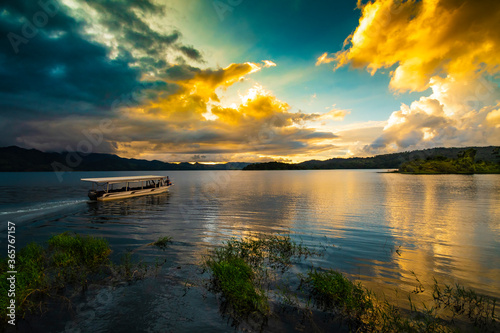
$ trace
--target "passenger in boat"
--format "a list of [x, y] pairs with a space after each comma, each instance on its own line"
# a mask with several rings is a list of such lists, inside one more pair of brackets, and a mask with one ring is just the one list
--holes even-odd
[[167, 175], [166, 181], [166, 185], [169, 186], [171, 185], [171, 183], [168, 176]]

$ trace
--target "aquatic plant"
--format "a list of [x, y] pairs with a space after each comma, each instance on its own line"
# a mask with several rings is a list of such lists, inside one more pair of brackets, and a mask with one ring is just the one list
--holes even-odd
[[432, 288], [432, 295], [434, 299], [436, 308], [444, 308], [450, 311], [453, 317], [462, 316], [466, 316], [473, 325], [482, 329], [486, 329], [495, 325], [498, 319], [499, 318], [495, 315], [496, 305], [496, 299], [491, 298], [480, 295], [473, 290], [457, 284], [453, 286], [449, 285], [440, 285], [435, 278]]
[[333, 270], [319, 271], [316, 269], [312, 269], [308, 273], [306, 278], [302, 279], [301, 283], [307, 286], [315, 300], [317, 306], [325, 311], [334, 310], [352, 317], [358, 317], [365, 312], [373, 309], [373, 304], [370, 292], [363, 288], [360, 283], [355, 283], [346, 278], [343, 274]]
[[[313, 298], [316, 307], [333, 315], [333, 319], [347, 322], [350, 329], [360, 332], [446, 332], [471, 331], [492, 332], [496, 331], [495, 299], [479, 295], [470, 289], [466, 289], [459, 285], [453, 287], [446, 285], [442, 287], [434, 278], [434, 285], [432, 286], [434, 302], [433, 306], [425, 302], [417, 305], [410, 295], [424, 293], [425, 289], [419, 279], [415, 276], [419, 287], [412, 293], [408, 294], [409, 310], [389, 303], [385, 298], [381, 299], [371, 291], [362, 287], [360, 283], [353, 282], [339, 272], [332, 270], [319, 270], [312, 268], [306, 275], [301, 277], [301, 286], [305, 287], [306, 296]], [[465, 317], [469, 319], [469, 325], [464, 321]]]
[[166, 249], [168, 246], [172, 241], [172, 237], [168, 236], [163, 236], [165, 237], [161, 237], [156, 241], [150, 244], [157, 247], [161, 249]]
[[[40, 305], [40, 295], [43, 295], [49, 287], [49, 283], [45, 271], [45, 263], [46, 259], [44, 251], [42, 247], [34, 243], [30, 243], [19, 251], [17, 255], [17, 262], [16, 264], [17, 274], [15, 274], [15, 308], [16, 316], [22, 315], [25, 310], [35, 308]], [[10, 304], [10, 284], [8, 279], [13, 275], [7, 272], [12, 270], [8, 268], [7, 260], [2, 258], [0, 262], [0, 268], [2, 272], [0, 276], [0, 305], [2, 309], [0, 316], [5, 322], [8, 320], [6, 309]]]
[[233, 325], [237, 326], [241, 321], [252, 317], [252, 323], [256, 326], [261, 326], [265, 324], [270, 313], [269, 297], [266, 291], [274, 275], [268, 271], [271, 270], [283, 273], [292, 265], [294, 259], [304, 258], [318, 253], [292, 241], [290, 235], [258, 235], [252, 238], [232, 239], [224, 242], [222, 246], [215, 249], [204, 258], [203, 267], [211, 273], [210, 290], [221, 294], [221, 312], [225, 315], [229, 315], [233, 321]]
[[[318, 331], [330, 331], [333, 324], [339, 325], [339, 329], [360, 332], [451, 332], [468, 331], [496, 332], [498, 318], [495, 314], [496, 299], [478, 295], [473, 291], [458, 285], [452, 287], [438, 284], [436, 280], [433, 286], [427, 287], [412, 271], [417, 283], [415, 289], [406, 296], [408, 306], [401, 304], [395, 305], [359, 284], [340, 272], [330, 269], [326, 270], [312, 267], [306, 274], [288, 274], [289, 267], [308, 256], [322, 254], [292, 242], [290, 235], [278, 235], [228, 240], [204, 257], [203, 267], [210, 272], [209, 289], [214, 292], [220, 294], [222, 315], [230, 317], [233, 325], [240, 326], [244, 322], [252, 330], [262, 330], [270, 318], [276, 318], [287, 311], [295, 313], [294, 319], [307, 327], [313, 327]], [[429, 299], [428, 292], [432, 291], [431, 303], [419, 301], [420, 297]], [[323, 313], [326, 317], [319, 319], [319, 313]]]
[[47, 265], [48, 271], [56, 276], [58, 281], [62, 285], [79, 280], [82, 285], [86, 283], [88, 275], [97, 271], [99, 267], [108, 263], [108, 257], [111, 252], [108, 242], [101, 238], [86, 236], [65, 232], [51, 237], [48, 241], [48, 245], [47, 255], [48, 261]]
[[[47, 242], [48, 246], [44, 247], [35, 243], [30, 243], [18, 252], [16, 258], [16, 271], [15, 298], [16, 318], [22, 318], [28, 313], [43, 311], [43, 305], [47, 299], [52, 298], [68, 301], [67, 294], [69, 290], [84, 290], [89, 283], [112, 283], [144, 278], [150, 267], [144, 263], [134, 264], [131, 259], [131, 254], [127, 252], [122, 265], [115, 265], [108, 259], [111, 250], [107, 241], [101, 238], [65, 232], [51, 237]], [[0, 314], [0, 318], [5, 324], [9, 318], [5, 310], [10, 303], [8, 276], [10, 276], [7, 259], [0, 257], [0, 305], [3, 310]]]
[[[65, 233], [49, 238], [47, 249], [35, 243], [31, 243], [21, 249], [17, 255], [16, 274], [16, 288], [15, 292], [16, 314], [21, 317], [27, 312], [31, 312], [41, 307], [44, 297], [49, 297], [51, 292], [63, 287], [70, 282], [80, 282], [85, 285], [88, 275], [97, 271], [101, 264], [106, 263], [110, 250], [105, 240], [88, 236], [81, 236], [74, 234]], [[8, 296], [8, 286], [6, 282], [9, 275], [6, 260], [1, 259], [2, 273], [0, 277], [0, 302], [2, 306], [11, 300]], [[6, 319], [4, 311], [1, 319]]]
[[274, 269], [286, 270], [293, 263], [293, 259], [306, 258], [312, 255], [319, 255], [319, 252], [311, 250], [304, 246], [300, 243], [298, 244], [291, 239], [290, 235], [285, 235], [279, 234], [277, 235], [258, 235], [252, 238], [236, 239], [234, 238], [224, 242], [222, 246], [214, 251], [211, 255], [218, 258], [235, 257], [241, 258], [255, 269], [264, 265]]
[[255, 283], [255, 274], [252, 269], [242, 258], [236, 257], [230, 257], [223, 260], [210, 262], [210, 266], [214, 279], [214, 287], [220, 290], [223, 296], [225, 303], [238, 315], [247, 316], [251, 314], [256, 314], [266, 316], [269, 311], [268, 299], [262, 288]]

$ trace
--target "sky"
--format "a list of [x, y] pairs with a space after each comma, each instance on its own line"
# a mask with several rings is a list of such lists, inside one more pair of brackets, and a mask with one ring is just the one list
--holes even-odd
[[365, 156], [427, 148], [500, 145], [500, 2], [481, 0], [406, 0], [339, 1], [161, 0], [39, 0], [4, 0], [0, 5], [0, 135], [0, 146], [14, 145], [46, 151], [68, 151], [110, 153], [129, 158], [154, 159], [170, 162], [259, 162], [274, 161], [295, 162], [336, 157]]

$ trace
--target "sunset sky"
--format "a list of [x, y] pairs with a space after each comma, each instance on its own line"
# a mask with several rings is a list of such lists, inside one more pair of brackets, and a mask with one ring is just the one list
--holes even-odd
[[46, 151], [71, 151], [113, 153], [120, 156], [176, 162], [186, 161], [213, 162], [241, 161], [253, 162], [277, 160], [291, 162], [345, 156], [362, 156], [442, 146], [448, 147], [500, 145], [500, 2], [488, 0], [422, 0], [328, 1], [172, 0], [109, 1], [103, 0], [3, 0], [0, 6], [0, 146], [14, 145]]

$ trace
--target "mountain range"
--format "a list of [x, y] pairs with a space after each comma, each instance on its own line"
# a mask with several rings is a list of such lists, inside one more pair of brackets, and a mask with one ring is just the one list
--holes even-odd
[[0, 147], [0, 172], [33, 171], [147, 171], [170, 170], [293, 170], [320, 169], [397, 169], [402, 163], [418, 159], [427, 159], [442, 156], [449, 158], [456, 158], [458, 153], [470, 148], [476, 149], [475, 161], [500, 162], [499, 147], [492, 146], [484, 147], [436, 148], [367, 157], [335, 158], [322, 161], [318, 160], [311, 160], [296, 164], [290, 163], [272, 162], [251, 164], [244, 162], [230, 162], [221, 164], [181, 163], [169, 163], [156, 160], [148, 160], [123, 158], [113, 154], [94, 153], [86, 154], [75, 152], [44, 152], [34, 149], [26, 149], [15, 146]]
[[92, 153], [88, 154], [84, 154], [76, 152], [65, 152], [61, 153], [51, 152], [44, 152], [34, 149], [26, 149], [14, 146], [0, 148], [0, 172], [31, 171], [148, 171], [171, 170], [221, 170], [242, 169], [250, 163], [238, 162], [232, 162], [221, 164], [179, 163], [169, 163], [156, 160], [131, 159], [123, 158], [113, 154]]

